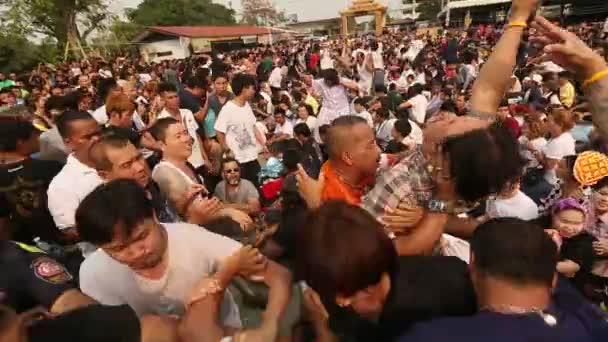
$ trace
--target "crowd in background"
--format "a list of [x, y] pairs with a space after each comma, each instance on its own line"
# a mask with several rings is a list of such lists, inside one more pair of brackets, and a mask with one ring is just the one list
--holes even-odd
[[229, 52], [153, 63], [131, 58], [76, 60], [57, 65], [42, 64], [27, 74], [0, 74], [0, 274], [0, 340], [137, 341], [604, 341], [608, 339], [608, 70], [605, 53], [608, 25], [588, 22], [562, 27], [534, 15], [539, 0], [514, 0], [506, 25], [481, 25], [422, 34], [407, 30], [324, 41], [293, 41]]

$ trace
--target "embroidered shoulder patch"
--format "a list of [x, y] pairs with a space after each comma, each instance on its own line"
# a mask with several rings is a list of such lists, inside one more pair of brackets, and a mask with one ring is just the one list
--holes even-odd
[[73, 276], [67, 271], [65, 267], [56, 261], [48, 257], [41, 257], [36, 259], [32, 262], [31, 267], [36, 277], [46, 282], [53, 284], [63, 284], [68, 282], [72, 280]]

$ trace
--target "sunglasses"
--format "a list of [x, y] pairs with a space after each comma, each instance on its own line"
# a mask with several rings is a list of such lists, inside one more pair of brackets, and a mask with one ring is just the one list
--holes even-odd
[[241, 170], [237, 168], [236, 169], [232, 169], [226, 170], [224, 171], [228, 174], [235, 173], [237, 173]]

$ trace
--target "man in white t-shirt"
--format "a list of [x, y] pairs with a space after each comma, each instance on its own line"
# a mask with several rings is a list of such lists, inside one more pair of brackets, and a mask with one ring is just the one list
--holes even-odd
[[538, 207], [534, 201], [520, 190], [519, 182], [516, 182], [509, 186], [495, 198], [487, 200], [486, 205], [486, 215], [488, 219], [510, 217], [516, 217], [528, 221], [538, 218], [539, 214]]
[[[80, 286], [84, 293], [105, 305], [130, 305], [140, 316], [152, 314], [183, 316], [194, 298], [200, 297], [198, 285], [201, 280], [220, 271], [225, 272], [225, 260], [239, 251], [242, 246], [237, 242], [210, 232], [198, 226], [184, 223], [170, 224], [160, 224], [153, 213], [154, 209], [143, 188], [131, 180], [115, 180], [93, 191], [82, 203], [76, 215], [79, 231], [83, 238], [99, 247], [80, 267]], [[233, 276], [239, 274], [244, 277], [262, 279], [270, 288], [263, 324], [276, 327], [290, 297], [291, 275], [286, 269], [255, 252], [247, 266], [234, 270]], [[242, 326], [238, 309], [229, 291], [226, 290], [220, 312], [220, 320], [223, 326], [237, 328]]]
[[273, 138], [271, 139], [271, 143], [278, 141], [292, 139], [293, 137], [293, 126], [286, 117], [285, 112], [281, 111], [282, 110], [277, 110], [274, 116], [276, 125], [275, 127], [274, 134]]
[[225, 151], [230, 151], [234, 154], [234, 158], [241, 164], [241, 177], [257, 184], [260, 167], [258, 160], [258, 150], [256, 142], [263, 146], [264, 150], [267, 151], [264, 145], [265, 139], [256, 127], [256, 120], [249, 102], [254, 96], [256, 81], [254, 77], [244, 74], [240, 74], [235, 76], [232, 83], [232, 88], [235, 95], [234, 99], [226, 103], [220, 112], [214, 127], [217, 133], [218, 140]]
[[210, 165], [201, 140], [198, 133], [199, 126], [192, 112], [187, 109], [180, 108], [180, 99], [175, 85], [168, 83], [163, 83], [159, 85], [159, 93], [164, 103], [164, 107], [158, 115], [158, 119], [170, 117], [175, 119], [182, 123], [193, 140], [192, 149], [192, 153], [188, 161], [197, 169], [205, 165]]
[[374, 124], [373, 119], [370, 113], [368, 112], [367, 107], [367, 103], [363, 97], [358, 97], [358, 98], [354, 100], [353, 104], [354, 110], [354, 115], [362, 118], [367, 121], [367, 122], [370, 126], [370, 127], [374, 128]]
[[408, 91], [411, 97], [409, 100], [400, 105], [400, 108], [409, 108], [409, 119], [415, 122], [418, 126], [422, 126], [425, 123], [427, 106], [428, 106], [428, 101], [426, 97], [422, 93], [422, 85], [418, 84], [415, 84], [410, 87]]

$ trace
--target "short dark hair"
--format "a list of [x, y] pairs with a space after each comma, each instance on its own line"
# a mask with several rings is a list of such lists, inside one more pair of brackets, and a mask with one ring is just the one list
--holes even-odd
[[11, 119], [8, 119], [0, 121], [0, 151], [5, 152], [11, 152], [16, 151], [18, 143], [26, 141], [31, 138], [33, 134], [37, 131], [30, 121]]
[[440, 108], [440, 111], [448, 112], [452, 113], [456, 113], [457, 109], [456, 105], [454, 101], [450, 99], [451, 100], [444, 101]]
[[107, 148], [110, 147], [117, 149], [120, 149], [125, 147], [130, 143], [129, 138], [123, 135], [119, 134], [108, 133], [110, 134], [103, 134], [100, 138], [91, 148], [89, 152], [89, 156], [91, 160], [94, 163], [96, 171], [97, 170], [107, 171], [112, 169], [113, 165], [110, 161], [107, 156]]
[[152, 136], [155, 140], [165, 142], [166, 138], [166, 131], [169, 126], [179, 123], [179, 121], [171, 117], [163, 118], [157, 120], [152, 127], [149, 128], [148, 131]]
[[470, 242], [476, 268], [481, 274], [504, 279], [521, 285], [538, 284], [550, 286], [552, 283], [558, 258], [557, 246], [543, 230], [535, 225], [516, 218], [497, 218], [489, 221], [481, 225], [476, 229]]
[[[497, 193], [503, 189], [506, 184], [521, 177], [525, 162], [519, 151], [519, 145], [507, 127], [498, 122], [485, 129], [479, 129], [457, 136], [448, 138], [443, 145], [443, 150], [450, 162], [450, 174], [454, 178], [458, 195], [466, 201], [476, 201], [491, 194]], [[485, 147], [480, 150], [480, 146]]]
[[336, 295], [350, 296], [361, 290], [378, 283], [384, 273], [390, 273], [396, 265], [397, 253], [394, 245], [379, 222], [366, 211], [357, 206], [350, 205], [341, 201], [327, 201], [317, 210], [309, 214], [303, 226], [308, 228], [297, 230], [299, 248], [296, 253], [298, 275], [319, 294], [324, 301], [335, 302]]
[[338, 72], [334, 69], [326, 69], [321, 72], [325, 83], [328, 87], [332, 87], [336, 86], [340, 84], [340, 80]]
[[212, 77], [212, 82], [215, 82], [217, 79], [222, 78], [226, 79], [227, 82], [229, 79], [228, 75], [225, 73], [217, 73], [219, 74], [214, 74]]
[[98, 81], [97, 88], [97, 92], [99, 96], [99, 98], [105, 101], [110, 92], [114, 89], [118, 87], [117, 81], [112, 78], [107, 78], [109, 79], [102, 79]]
[[119, 179], [100, 185], [88, 195], [80, 204], [76, 212], [75, 219], [78, 232], [83, 241], [89, 242], [95, 245], [100, 245], [110, 243], [116, 235], [117, 230], [122, 230], [125, 236], [130, 236], [135, 227], [144, 220], [154, 216], [154, 211], [152, 203], [144, 189], [133, 180]]
[[74, 111], [66, 111], [57, 118], [56, 123], [57, 128], [62, 138], [66, 139], [71, 135], [71, 131], [70, 127], [73, 122], [83, 120], [95, 120], [92, 115], [86, 112]]
[[187, 79], [186, 84], [187, 87], [192, 89], [197, 88], [206, 89], [207, 87], [207, 82], [204, 78], [197, 76], [192, 76]]
[[282, 160], [285, 168], [288, 172], [292, 172], [297, 170], [298, 168], [298, 164], [302, 162], [303, 158], [301, 150], [293, 148], [290, 148], [284, 151]]
[[355, 105], [360, 105], [367, 109], [368, 107], [368, 101], [363, 97], [359, 97], [355, 99], [353, 103]]
[[299, 104], [298, 105], [298, 109], [300, 108], [304, 108], [306, 109], [309, 116], [314, 116], [314, 110], [312, 106], [306, 103], [301, 103]]
[[307, 138], [311, 136], [312, 134], [311, 130], [310, 129], [306, 123], [298, 123], [293, 129], [294, 135], [297, 136], [301, 135]]
[[256, 80], [253, 76], [245, 74], [237, 74], [232, 81], [232, 89], [235, 95], [238, 96], [241, 94], [244, 89], [251, 86], [255, 87], [256, 85]]
[[177, 88], [174, 84], [167, 82], [163, 82], [159, 84], [158, 89], [158, 93], [161, 94], [164, 92], [178, 92]]
[[320, 135], [324, 135], [328, 133], [331, 127], [331, 125], [325, 124], [320, 126], [319, 127], [319, 133]]
[[398, 132], [403, 136], [405, 137], [409, 136], [412, 130], [412, 126], [411, 125], [407, 119], [400, 119], [396, 121], [395, 122], [393, 127], [396, 129], [397, 133]]
[[376, 111], [376, 115], [383, 118], [388, 119], [390, 116], [390, 112], [388, 108], [382, 107]]

